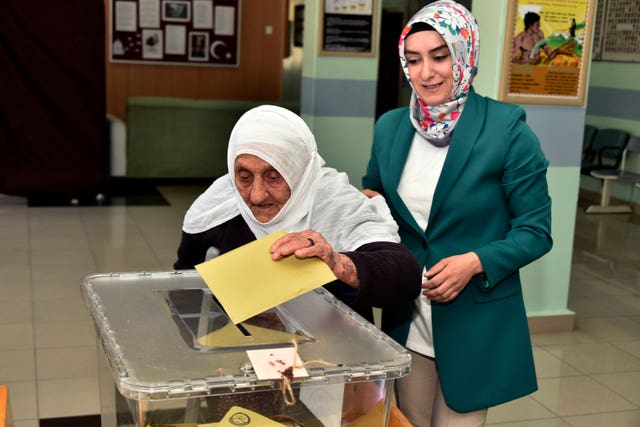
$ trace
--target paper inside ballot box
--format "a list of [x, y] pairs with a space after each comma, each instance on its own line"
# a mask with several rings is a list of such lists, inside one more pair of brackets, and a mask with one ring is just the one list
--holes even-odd
[[277, 331], [245, 323], [240, 324], [248, 333], [248, 335], [243, 334], [235, 324], [228, 324], [217, 330], [197, 338], [198, 345], [202, 347], [219, 347], [223, 342], [225, 346], [246, 346], [249, 344], [272, 344], [275, 342], [290, 342], [293, 340], [300, 342], [311, 341], [311, 339], [303, 335]]
[[269, 250], [274, 242], [288, 233], [277, 231], [196, 266], [195, 268], [223, 307], [232, 322], [236, 324], [337, 279], [328, 266], [321, 259], [316, 257], [301, 259], [292, 255], [276, 261], [272, 260]]
[[281, 427], [284, 425], [272, 420], [255, 412], [238, 406], [235, 406], [230, 408], [224, 417], [220, 422], [201, 424], [192, 423], [170, 424], [150, 424], [146, 427], [235, 427], [239, 426], [260, 427]]

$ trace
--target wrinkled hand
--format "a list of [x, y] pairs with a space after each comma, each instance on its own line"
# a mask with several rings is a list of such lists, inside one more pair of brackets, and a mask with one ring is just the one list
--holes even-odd
[[291, 233], [284, 236], [275, 241], [270, 248], [270, 252], [273, 260], [278, 260], [294, 254], [297, 258], [304, 258], [317, 257], [323, 260], [329, 267], [338, 279], [351, 286], [357, 288], [359, 284], [356, 268], [350, 258], [343, 254], [335, 252], [332, 247], [321, 234], [311, 229], [303, 230], [305, 231]]
[[273, 243], [270, 249], [273, 260], [278, 260], [294, 254], [297, 258], [305, 258], [316, 257], [320, 258], [328, 264], [334, 249], [324, 238], [321, 234], [310, 229], [300, 232], [290, 233], [280, 238]]
[[372, 190], [368, 189], [364, 189], [360, 191], [362, 193], [369, 198], [372, 198], [376, 196], [381, 195], [379, 192]]
[[455, 299], [466, 286], [474, 275], [483, 272], [483, 267], [478, 257], [473, 251], [465, 254], [452, 256], [442, 259], [427, 271], [424, 273], [425, 280], [422, 285], [424, 295], [430, 300], [440, 302], [447, 302]]

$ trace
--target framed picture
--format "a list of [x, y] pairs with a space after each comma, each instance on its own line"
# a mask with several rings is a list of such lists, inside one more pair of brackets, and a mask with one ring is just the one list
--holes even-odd
[[177, 22], [189, 22], [191, 19], [191, 10], [190, 12], [191, 2], [189, 1], [171, 0], [163, 0], [162, 5], [162, 18], [164, 21]]
[[510, 0], [509, 4], [500, 89], [500, 99], [513, 103], [580, 105], [584, 104], [585, 89], [587, 84], [587, 73], [590, 56], [594, 17], [594, 0], [575, 0], [563, 2], [552, 0]]
[[352, 56], [375, 56], [375, 37], [376, 31], [375, 0], [321, 0], [320, 27], [321, 33], [319, 51], [319, 55]]
[[190, 32], [189, 37], [189, 54], [188, 59], [191, 61], [208, 61], [209, 57], [209, 32]]
[[163, 59], [163, 33], [161, 30], [149, 29], [143, 29], [142, 32], [142, 58], [147, 59]]
[[294, 8], [293, 34], [293, 46], [298, 47], [303, 47], [304, 23], [304, 4], [300, 5], [296, 5]]

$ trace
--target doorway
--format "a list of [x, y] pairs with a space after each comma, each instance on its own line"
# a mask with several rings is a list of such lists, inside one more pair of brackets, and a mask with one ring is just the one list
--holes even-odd
[[401, 71], [398, 50], [398, 41], [405, 22], [405, 14], [403, 9], [387, 8], [382, 9], [379, 51], [378, 76], [377, 84], [375, 120], [377, 120], [381, 115], [390, 110], [399, 106], [401, 86]]

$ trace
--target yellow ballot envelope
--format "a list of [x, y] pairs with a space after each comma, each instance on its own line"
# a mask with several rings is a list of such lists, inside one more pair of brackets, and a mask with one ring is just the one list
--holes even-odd
[[253, 411], [237, 406], [233, 406], [228, 411], [220, 422], [201, 424], [190, 423], [174, 424], [150, 424], [146, 427], [235, 427], [239, 426], [260, 427], [282, 427], [283, 425]]
[[255, 412], [238, 406], [235, 406], [230, 408], [222, 420], [217, 425], [221, 427], [247, 426], [252, 427], [282, 427], [283, 424], [272, 420]]
[[277, 261], [272, 260], [269, 249], [276, 240], [287, 234], [282, 231], [277, 231], [203, 263], [196, 265], [196, 269], [223, 307], [232, 322], [236, 324], [336, 279], [335, 275], [321, 259], [317, 258], [298, 259], [293, 255]]
[[293, 339], [299, 342], [312, 340], [304, 335], [278, 331], [243, 323], [242, 326], [249, 334], [248, 336], [244, 335], [237, 326], [230, 323], [220, 329], [197, 338], [196, 342], [203, 347], [214, 347], [220, 343], [224, 343], [227, 346], [246, 346], [249, 344], [272, 344], [275, 342], [286, 342], [290, 343]]

